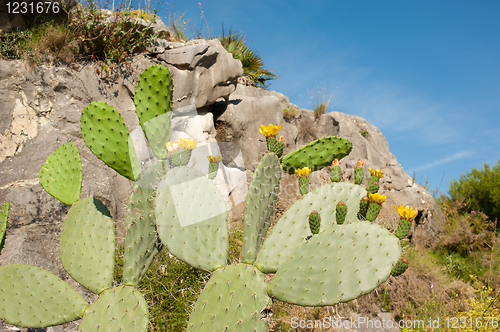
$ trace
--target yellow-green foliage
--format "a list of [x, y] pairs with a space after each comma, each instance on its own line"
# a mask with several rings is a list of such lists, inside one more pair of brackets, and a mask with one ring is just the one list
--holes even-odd
[[494, 293], [492, 289], [486, 286], [483, 286], [476, 290], [476, 296], [468, 301], [469, 311], [462, 312], [457, 315], [458, 320], [458, 324], [463, 332], [474, 331], [493, 331], [500, 327], [500, 314], [499, 297], [500, 293]]
[[287, 108], [283, 110], [283, 117], [286, 119], [291, 119], [296, 117], [300, 112], [299, 113], [298, 109], [291, 108]]

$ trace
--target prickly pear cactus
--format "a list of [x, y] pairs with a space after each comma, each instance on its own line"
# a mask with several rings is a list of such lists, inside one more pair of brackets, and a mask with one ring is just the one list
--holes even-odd
[[82, 179], [82, 168], [80, 156], [77, 147], [72, 143], [65, 143], [59, 147], [50, 155], [42, 166], [39, 172], [39, 177], [40, 183], [45, 190], [51, 195], [67, 205], [71, 205], [79, 199], [81, 193]]
[[282, 171], [278, 156], [274, 153], [268, 153], [262, 158], [254, 172], [250, 181], [248, 193], [246, 198], [244, 218], [244, 237], [242, 253], [242, 262], [252, 264], [255, 260], [257, 254], [264, 240], [270, 225], [278, 195], [279, 187]]
[[3, 247], [7, 227], [7, 223], [9, 212], [9, 206], [10, 206], [9, 202], [5, 202], [0, 210], [0, 251]]
[[146, 331], [149, 321], [149, 313], [145, 299], [139, 291], [133, 287], [127, 286], [121, 286], [105, 290], [93, 304], [86, 310], [78, 330], [82, 332], [109, 331]]
[[313, 237], [307, 242], [301, 245], [291, 254], [291, 258], [283, 264], [277, 271], [268, 287], [268, 292], [270, 296], [283, 301], [304, 306], [324, 306], [352, 300], [371, 291], [388, 278], [392, 267], [400, 259], [401, 249], [398, 239], [382, 226], [365, 222], [357, 222], [346, 225], [336, 225]]
[[252, 265], [242, 264], [229, 266], [216, 270], [200, 295], [191, 314], [186, 332], [205, 331], [238, 331], [245, 332], [249, 331], [264, 332], [268, 331], [267, 323], [261, 319], [261, 311], [271, 305], [271, 300], [266, 291], [267, 284], [265, 276]]
[[82, 112], [80, 124], [83, 138], [87, 146], [96, 156], [120, 174], [125, 177], [131, 180], [135, 180], [140, 176], [140, 171], [138, 161], [134, 147], [126, 125], [120, 113], [107, 103], [99, 101], [96, 101], [85, 107]]
[[49, 272], [40, 268], [34, 266], [21, 264], [12, 264], [0, 267], [0, 318], [8, 323], [23, 327], [39, 328], [66, 323], [80, 318], [83, 314], [88, 305], [84, 298], [68, 284]]
[[166, 143], [170, 140], [171, 130], [171, 113], [172, 107], [173, 85], [172, 75], [166, 67], [162, 65], [153, 65], [146, 68], [141, 74], [135, 90], [134, 101], [139, 122], [144, 132], [150, 146], [153, 152], [158, 159], [165, 159], [167, 155]]
[[60, 237], [59, 252], [63, 267], [73, 278], [86, 288], [95, 293], [99, 294], [105, 289], [110, 288], [113, 283], [113, 277], [115, 258], [115, 247], [116, 245], [114, 224], [109, 212], [103, 203], [94, 198], [86, 198], [79, 201], [72, 206], [63, 224]]
[[333, 136], [329, 137], [324, 137], [314, 141], [284, 156], [282, 162], [283, 169], [290, 174], [294, 174], [296, 169], [303, 167], [308, 167], [315, 171], [331, 165], [334, 159], [338, 159], [339, 160], [348, 155], [352, 149], [352, 143], [346, 139]]
[[156, 188], [165, 175], [165, 167], [168, 163], [161, 161], [157, 161], [148, 168], [138, 181], [134, 184], [129, 200], [126, 222], [127, 226], [124, 248], [123, 284], [128, 285], [137, 286], [147, 271], [157, 253], [161, 250], [162, 246], [157, 234], [156, 225], [156, 217], [154, 212], [155, 208]]
[[224, 199], [213, 182], [198, 171], [189, 167], [179, 166], [168, 171], [158, 188], [155, 203], [155, 210], [158, 233], [161, 241], [173, 255], [196, 268], [204, 270], [212, 271], [227, 264], [229, 243], [228, 240], [227, 208]]
[[302, 198], [293, 203], [291, 207], [284, 213], [273, 228], [273, 231], [265, 241], [257, 257], [255, 265], [264, 273], [273, 273], [289, 258], [297, 246], [304, 242], [306, 237], [311, 234], [309, 229], [308, 216], [312, 210], [316, 210], [321, 216], [322, 222], [320, 231], [327, 229], [336, 223], [335, 215], [337, 203], [341, 200], [347, 204], [347, 211], [346, 222], [357, 221], [356, 215], [359, 209], [359, 200], [366, 195], [366, 191], [363, 187], [350, 183], [341, 182], [328, 184], [317, 188], [310, 192]]

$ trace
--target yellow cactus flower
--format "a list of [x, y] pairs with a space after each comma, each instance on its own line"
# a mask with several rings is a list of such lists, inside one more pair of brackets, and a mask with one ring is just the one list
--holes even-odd
[[362, 159], [358, 159], [357, 164], [356, 162], [356, 167], [363, 167], [364, 165], [364, 161]]
[[334, 159], [331, 166], [333, 167], [338, 166], [339, 166], [339, 161], [336, 159]]
[[382, 195], [378, 193], [372, 194], [373, 193], [368, 193], [368, 198], [369, 196], [370, 201], [373, 201], [372, 202], [380, 205], [385, 201], [386, 197], [385, 195]]
[[197, 145], [197, 141], [192, 139], [186, 139], [180, 138], [179, 146], [184, 150], [188, 150], [191, 151], [195, 149]]
[[408, 206], [401, 205], [398, 207], [394, 206], [397, 210], [401, 218], [406, 220], [411, 221], [416, 217], [418, 213], [418, 209], [414, 209]]
[[379, 170], [374, 170], [373, 168], [369, 167], [369, 171], [372, 176], [377, 176], [379, 178], [383, 177], [383, 171]]
[[281, 124], [276, 126], [272, 124], [267, 125], [269, 126], [265, 126], [261, 125], [259, 132], [262, 134], [267, 138], [268, 137], [274, 137], [277, 135], [281, 128]]
[[217, 163], [217, 164], [222, 160], [221, 156], [217, 155], [214, 157], [211, 155], [207, 156], [207, 157], [210, 163]]
[[173, 141], [171, 142], [167, 142], [166, 146], [167, 150], [171, 153], [173, 152], [177, 152], [179, 147], [179, 142], [177, 141]]
[[285, 141], [283, 135], [282, 135], [276, 140], [283, 143], [285, 143]]
[[312, 171], [311, 169], [307, 167], [304, 167], [300, 169], [296, 169], [296, 175], [300, 178], [304, 177], [308, 177], [311, 173]]

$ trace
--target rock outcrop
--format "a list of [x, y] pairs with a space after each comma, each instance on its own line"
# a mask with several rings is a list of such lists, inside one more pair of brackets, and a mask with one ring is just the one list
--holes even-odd
[[[139, 75], [147, 66], [158, 63], [167, 66], [174, 76], [174, 109], [194, 104], [204, 140], [236, 143], [241, 149], [242, 160], [236, 161], [236, 167], [247, 170], [247, 179], [266, 150], [265, 137], [259, 133], [260, 124], [281, 124], [286, 144], [285, 154], [319, 137], [332, 135], [347, 138], [354, 144], [353, 152], [340, 162], [346, 179], [350, 179], [357, 159], [362, 158], [367, 166], [380, 169], [385, 173], [381, 181], [381, 193], [388, 195], [379, 219], [389, 227], [394, 227], [399, 217], [392, 205], [408, 204], [419, 209], [415, 227], [411, 232], [411, 241], [418, 245], [429, 245], [438, 233], [442, 214], [432, 196], [421, 186], [413, 183], [389, 149], [388, 143], [380, 131], [362, 118], [337, 112], [327, 113], [316, 119], [311, 110], [299, 109], [295, 117], [283, 118], [284, 108], [295, 108], [283, 94], [236, 83], [243, 72], [241, 64], [226, 52], [217, 40], [199, 40], [186, 43], [171, 43], [158, 39], [145, 54], [135, 57], [129, 62], [106, 72], [96, 63], [75, 64], [70, 67], [47, 65], [31, 68], [21, 61], [0, 61], [0, 205], [5, 201], [12, 203], [5, 246], [0, 256], [0, 265], [15, 263], [33, 264], [48, 270], [66, 280], [70, 280], [60, 262], [58, 252], [59, 231], [68, 208], [43, 190], [38, 180], [38, 171], [45, 160], [57, 147], [66, 142], [74, 142], [81, 153], [84, 173], [82, 197], [95, 196], [107, 206], [117, 224], [117, 239], [123, 239], [126, 204], [132, 183], [114, 172], [92, 154], [83, 141], [80, 130], [80, 115], [84, 107], [96, 99], [111, 104], [121, 113], [131, 132], [139, 126], [134, 110], [133, 95]], [[299, 197], [296, 178], [286, 174], [282, 179], [276, 218]], [[313, 173], [310, 184], [313, 188], [329, 181], [328, 169]], [[233, 219], [242, 220], [242, 207], [232, 210]], [[227, 193], [236, 190], [236, 186], [228, 186]]]

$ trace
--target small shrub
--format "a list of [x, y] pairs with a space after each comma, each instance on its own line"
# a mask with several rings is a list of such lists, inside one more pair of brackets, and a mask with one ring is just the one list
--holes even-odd
[[240, 32], [234, 33], [230, 30], [226, 33], [223, 27], [223, 34], [218, 38], [222, 45], [228, 52], [232, 53], [233, 57], [241, 61], [243, 68], [243, 75], [249, 78], [253, 82], [253, 86], [268, 90], [269, 86], [269, 81], [279, 78], [279, 76], [272, 72], [264, 68], [264, 64], [263, 60], [256, 51], [249, 48], [246, 41], [246, 36]]
[[478, 169], [474, 168], [465, 175], [461, 175], [459, 180], [453, 180], [450, 185], [449, 195], [452, 200], [463, 199], [464, 203], [460, 210], [462, 212], [481, 211], [493, 221], [500, 219], [500, 159], [492, 169], [486, 162], [484, 168]]
[[290, 120], [296, 117], [300, 112], [297, 110], [299, 109], [287, 108], [283, 110], [283, 117], [288, 120]]
[[369, 134], [367, 130], [366, 129], [362, 129], [359, 131], [361, 135], [365, 138], [368, 138]]
[[321, 89], [317, 89], [314, 91], [308, 91], [313, 101], [313, 112], [316, 120], [323, 114], [329, 111], [330, 102], [334, 96], [334, 92], [327, 92], [328, 90], [325, 86]]

